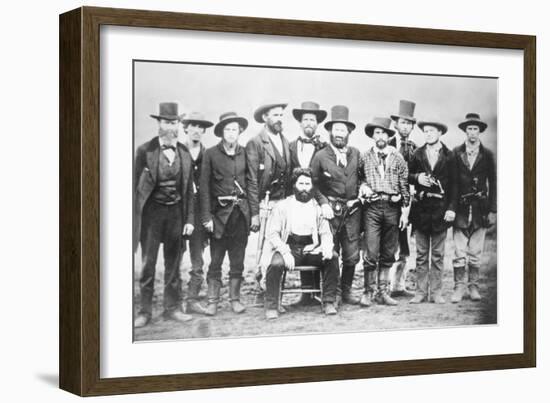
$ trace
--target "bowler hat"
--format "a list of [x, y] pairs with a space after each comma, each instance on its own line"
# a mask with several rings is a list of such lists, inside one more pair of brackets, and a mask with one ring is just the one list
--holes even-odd
[[310, 113], [316, 115], [318, 123], [324, 121], [327, 116], [327, 111], [321, 110], [319, 104], [311, 101], [306, 101], [301, 103], [301, 108], [293, 109], [292, 113], [296, 120], [301, 121], [303, 114]]
[[423, 130], [425, 126], [433, 126], [437, 128], [444, 134], [447, 132], [448, 128], [446, 125], [440, 122], [434, 121], [422, 121], [418, 122], [418, 127], [422, 130]]
[[276, 107], [281, 107], [284, 109], [289, 104], [285, 103], [273, 103], [271, 104], [265, 104], [256, 109], [254, 113], [254, 119], [259, 123], [264, 123], [264, 121], [262, 115], [272, 109]]
[[350, 131], [354, 130], [356, 126], [353, 122], [349, 121], [349, 110], [347, 106], [341, 105], [336, 105], [331, 108], [331, 120], [325, 123], [324, 126], [326, 130], [331, 130], [333, 123], [343, 123], [347, 125]]
[[395, 133], [395, 131], [390, 129], [391, 122], [391, 118], [379, 117], [374, 117], [372, 123], [368, 123], [365, 127], [365, 133], [370, 137], [372, 137], [375, 128], [379, 128], [385, 131], [388, 135], [389, 136], [393, 136]]
[[157, 115], [151, 114], [150, 116], [158, 120], [160, 119], [171, 120], [179, 120], [178, 109], [178, 104], [174, 102], [164, 102], [159, 104], [159, 112]]
[[476, 125], [480, 128], [480, 132], [484, 132], [488, 125], [483, 121], [481, 119], [479, 114], [475, 113], [468, 113], [465, 118], [466, 120], [458, 124], [458, 126], [461, 130], [466, 131], [467, 126], [472, 125]]
[[187, 124], [192, 123], [201, 126], [205, 128], [208, 128], [214, 125], [214, 123], [207, 120], [205, 118], [203, 114], [199, 112], [191, 112], [180, 120], [182, 124]]
[[219, 116], [219, 122], [215, 125], [214, 130], [214, 134], [218, 137], [222, 137], [224, 127], [228, 124], [234, 122], [238, 122], [241, 127], [243, 131], [248, 127], [248, 120], [243, 117], [238, 116], [236, 112], [227, 112]]
[[391, 115], [391, 120], [392, 118], [395, 122], [396, 121], [400, 118], [402, 118], [414, 122], [412, 123], [416, 123], [416, 118], [412, 115], [414, 115], [415, 105], [417, 105], [413, 102], [405, 100], [400, 100], [398, 113], [395, 115]]

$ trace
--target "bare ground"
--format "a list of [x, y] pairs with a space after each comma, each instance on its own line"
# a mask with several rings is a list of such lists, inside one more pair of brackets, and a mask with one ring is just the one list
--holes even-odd
[[[322, 314], [320, 305], [307, 307], [293, 308], [288, 307], [298, 296], [286, 295], [283, 304], [287, 306], [287, 313], [280, 315], [278, 320], [268, 322], [264, 317], [264, 309], [254, 305], [257, 288], [254, 281], [254, 260], [256, 236], [252, 235], [249, 240], [245, 264], [245, 280], [242, 287], [241, 300], [248, 305], [245, 313], [238, 315], [231, 312], [227, 298], [227, 281], [228, 261], [224, 262], [224, 283], [218, 313], [214, 318], [194, 314], [194, 320], [183, 324], [162, 319], [162, 298], [163, 260], [160, 252], [156, 275], [153, 320], [146, 328], [135, 329], [134, 336], [135, 341], [184, 339], [195, 338], [216, 338], [321, 333], [331, 333], [436, 327], [465, 326], [497, 323], [497, 265], [495, 232], [487, 235], [480, 278], [480, 290], [483, 301], [475, 302], [466, 299], [457, 304], [451, 304], [450, 299], [453, 287], [453, 277], [451, 259], [453, 252], [453, 246], [450, 232], [447, 238], [443, 290], [447, 303], [443, 305], [428, 303], [416, 305], [408, 304], [409, 298], [397, 298], [399, 305], [394, 307], [377, 305], [367, 308], [356, 306], [344, 305], [335, 316], [327, 317]], [[363, 280], [363, 271], [360, 263], [356, 270], [353, 293], [358, 296], [362, 294]], [[141, 262], [136, 258], [134, 290], [135, 294], [135, 310], [139, 309], [139, 273]], [[185, 285], [190, 264], [187, 252], [183, 262], [182, 275]], [[408, 264], [414, 269], [414, 241]], [[208, 260], [209, 252], [207, 247], [204, 258]], [[411, 284], [413, 278], [411, 274], [407, 283]], [[206, 294], [204, 289], [200, 295]]]

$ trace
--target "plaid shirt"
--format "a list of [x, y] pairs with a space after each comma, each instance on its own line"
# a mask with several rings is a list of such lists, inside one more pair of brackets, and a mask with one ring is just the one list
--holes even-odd
[[403, 205], [406, 206], [410, 203], [410, 196], [408, 180], [408, 169], [407, 164], [402, 156], [397, 151], [394, 147], [390, 147], [386, 158], [384, 176], [383, 179], [379, 171], [380, 160], [377, 154], [375, 147], [373, 147], [361, 155], [361, 159], [364, 176], [364, 181], [375, 193], [383, 193], [391, 195], [401, 195], [403, 199]]

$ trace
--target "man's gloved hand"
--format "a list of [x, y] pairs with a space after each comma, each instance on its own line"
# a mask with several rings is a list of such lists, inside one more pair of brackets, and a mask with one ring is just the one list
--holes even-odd
[[417, 179], [419, 184], [425, 187], [431, 187], [431, 183], [429, 179], [427, 174], [423, 172], [418, 175], [418, 179]]
[[444, 221], [448, 222], [452, 222], [455, 220], [456, 214], [454, 211], [448, 210], [445, 212]]
[[291, 252], [286, 252], [282, 255], [285, 265], [285, 267], [290, 271], [294, 270], [295, 266], [295, 261], [294, 257]]
[[207, 222], [203, 224], [203, 225], [205, 229], [208, 233], [212, 233], [214, 228], [213, 224], [213, 220], [211, 220]]
[[194, 227], [192, 224], [185, 224], [183, 230], [182, 235], [185, 236], [189, 236], [193, 233]]

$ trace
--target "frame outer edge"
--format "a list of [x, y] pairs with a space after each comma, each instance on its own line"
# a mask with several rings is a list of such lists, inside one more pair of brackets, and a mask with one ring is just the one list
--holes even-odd
[[81, 262], [81, 165], [81, 76], [82, 70], [81, 57], [82, 53], [81, 30], [81, 9], [75, 9], [59, 16], [59, 147], [59, 197], [60, 201], [59, 208], [59, 328], [59, 388], [81, 396], [82, 388], [82, 347]]

